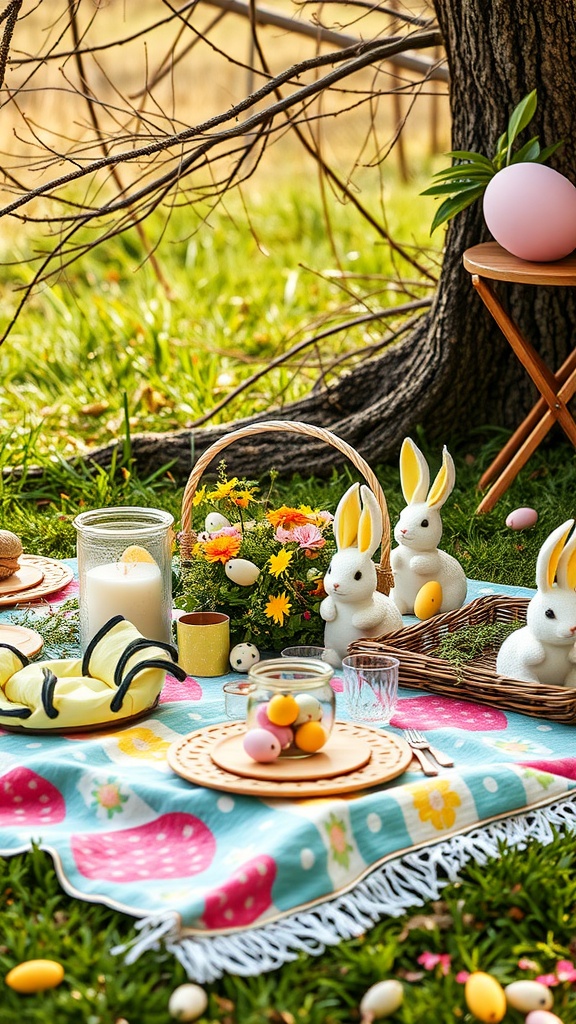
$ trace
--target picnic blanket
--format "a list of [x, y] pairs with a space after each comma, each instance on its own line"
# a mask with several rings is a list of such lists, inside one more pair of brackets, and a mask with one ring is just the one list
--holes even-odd
[[[397, 915], [438, 895], [471, 857], [479, 864], [499, 852], [501, 842], [518, 847], [532, 838], [549, 843], [556, 831], [576, 830], [576, 734], [573, 727], [402, 688], [391, 731], [417, 725], [454, 759], [455, 767], [427, 779], [414, 763], [402, 776], [379, 787], [336, 797], [284, 800], [238, 795], [190, 784], [170, 769], [165, 755], [170, 744], [194, 730], [224, 720], [223, 678], [176, 680], [168, 676], [159, 705], [148, 717], [119, 729], [85, 734], [37, 735], [0, 732], [0, 854], [7, 856], [29, 849], [33, 842], [52, 855], [63, 889], [79, 899], [105, 904], [138, 918], [138, 938], [120, 951], [129, 962], [161, 944], [183, 963], [190, 978], [205, 983], [226, 973], [248, 975], [271, 970], [305, 952], [317, 955], [328, 946], [362, 933], [384, 915]], [[469, 581], [468, 600], [485, 593], [530, 595], [531, 591]], [[341, 680], [335, 675], [337, 718], [346, 719]], [[78, 592], [75, 581], [51, 600], [55, 605]], [[0, 621], [19, 622], [19, 610], [3, 610]]]

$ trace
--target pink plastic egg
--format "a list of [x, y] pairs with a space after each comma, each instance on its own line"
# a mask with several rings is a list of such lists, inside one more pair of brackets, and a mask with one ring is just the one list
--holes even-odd
[[267, 705], [263, 704], [258, 707], [256, 714], [256, 720], [261, 728], [266, 730], [274, 735], [280, 744], [281, 749], [286, 749], [292, 743], [294, 735], [293, 731], [290, 727], [278, 726], [270, 722], [267, 715]]
[[248, 731], [243, 741], [243, 747], [246, 753], [255, 761], [262, 763], [269, 763], [274, 761], [280, 756], [281, 748], [279, 741], [272, 733], [267, 730], [257, 728]]
[[547, 262], [561, 259], [576, 249], [576, 188], [565, 176], [546, 165], [528, 162], [509, 165], [495, 174], [486, 187], [483, 202], [484, 219], [489, 230], [497, 242], [510, 253], [526, 261]]
[[521, 507], [510, 512], [506, 519], [506, 526], [512, 529], [518, 530], [530, 528], [535, 525], [538, 519], [538, 515], [537, 511], [529, 507]]
[[562, 1020], [555, 1014], [549, 1011], [537, 1009], [528, 1013], [525, 1019], [525, 1024], [563, 1024]]

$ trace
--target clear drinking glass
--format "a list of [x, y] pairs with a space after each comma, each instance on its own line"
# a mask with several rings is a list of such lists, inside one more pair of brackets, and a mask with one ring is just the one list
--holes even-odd
[[344, 699], [350, 718], [354, 721], [370, 725], [379, 725], [388, 724], [395, 710], [397, 700], [399, 660], [390, 656], [365, 653], [353, 655], [344, 658], [342, 662], [343, 690]]
[[334, 669], [327, 663], [313, 659], [295, 659], [281, 658], [261, 661], [250, 670], [248, 680], [253, 686], [248, 696], [246, 719], [248, 729], [266, 729], [276, 735], [282, 748], [280, 758], [304, 757], [315, 753], [324, 747], [332, 731], [335, 715], [335, 695], [330, 684]]
[[172, 609], [172, 561], [173, 515], [160, 510], [132, 507], [114, 507], [83, 512], [73, 521], [77, 531], [77, 543], [81, 645], [84, 651], [90, 640], [109, 619], [120, 614], [135, 626], [145, 638], [168, 643], [172, 641], [171, 623]]

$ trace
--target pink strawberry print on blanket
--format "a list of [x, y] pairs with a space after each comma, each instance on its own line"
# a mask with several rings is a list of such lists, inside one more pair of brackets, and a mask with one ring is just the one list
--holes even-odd
[[503, 730], [507, 728], [507, 719], [505, 714], [499, 710], [471, 702], [432, 695], [399, 699], [395, 714], [391, 720], [391, 725], [398, 728], [415, 727], [421, 729], [429, 729], [452, 727], [473, 731]]
[[207, 896], [202, 920], [208, 930], [248, 926], [259, 918], [272, 904], [272, 888], [276, 875], [276, 863], [269, 855], [259, 855], [243, 865], [221, 886]]
[[150, 879], [169, 879], [190, 877], [205, 871], [210, 865], [216, 852], [216, 840], [211, 830], [198, 817], [180, 812], [173, 812], [161, 816], [155, 820], [140, 826], [107, 832], [78, 834], [71, 837], [71, 847], [77, 868], [81, 874], [88, 878], [121, 883]]
[[16, 767], [0, 778], [0, 826], [19, 825], [26, 826], [44, 824], [54, 824], [62, 821], [66, 815], [65, 802], [59, 790], [48, 780], [29, 769], [22, 767]]

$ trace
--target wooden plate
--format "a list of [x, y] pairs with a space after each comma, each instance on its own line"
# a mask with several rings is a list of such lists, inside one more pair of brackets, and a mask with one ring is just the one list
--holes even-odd
[[25, 554], [20, 556], [20, 568], [31, 567], [42, 573], [42, 581], [20, 593], [12, 594], [0, 594], [0, 607], [8, 607], [18, 605], [25, 605], [40, 599], [59, 590], [71, 582], [74, 577], [72, 569], [63, 562], [41, 556]]
[[407, 769], [412, 759], [412, 751], [404, 740], [394, 734], [354, 723], [337, 722], [323, 754], [328, 759], [332, 741], [338, 750], [344, 745], [355, 747], [362, 761], [368, 746], [370, 753], [369, 760], [356, 769], [352, 768], [339, 774], [319, 777], [315, 771], [313, 777], [288, 778], [284, 773], [294, 771], [293, 764], [306, 762], [306, 772], [313, 772], [313, 762], [322, 755], [301, 759], [286, 759], [270, 766], [256, 765], [252, 761], [252, 772], [267, 767], [276, 768], [276, 775], [272, 778], [247, 777], [225, 769], [216, 764], [212, 755], [220, 743], [220, 753], [227, 748], [223, 740], [244, 736], [246, 722], [227, 722], [205, 727], [179, 739], [168, 748], [167, 755], [168, 763], [174, 771], [189, 782], [209, 788], [259, 797], [286, 798], [319, 797], [367, 789], [395, 778]]
[[40, 651], [44, 642], [42, 636], [34, 630], [29, 628], [10, 624], [0, 623], [0, 643], [9, 645], [15, 648], [27, 657], [32, 657]]
[[325, 748], [312, 756], [302, 757], [281, 758], [271, 763], [257, 763], [244, 751], [243, 742], [246, 732], [245, 723], [240, 723], [244, 726], [240, 732], [235, 732], [218, 741], [210, 751], [210, 756], [215, 765], [230, 773], [247, 778], [279, 781], [314, 780], [337, 777], [361, 768], [369, 762], [372, 754], [371, 746], [366, 739], [350, 738], [345, 730], [336, 726]]
[[23, 564], [14, 573], [0, 581], [0, 596], [10, 596], [40, 583], [44, 579], [44, 574], [42, 570], [36, 566]]

